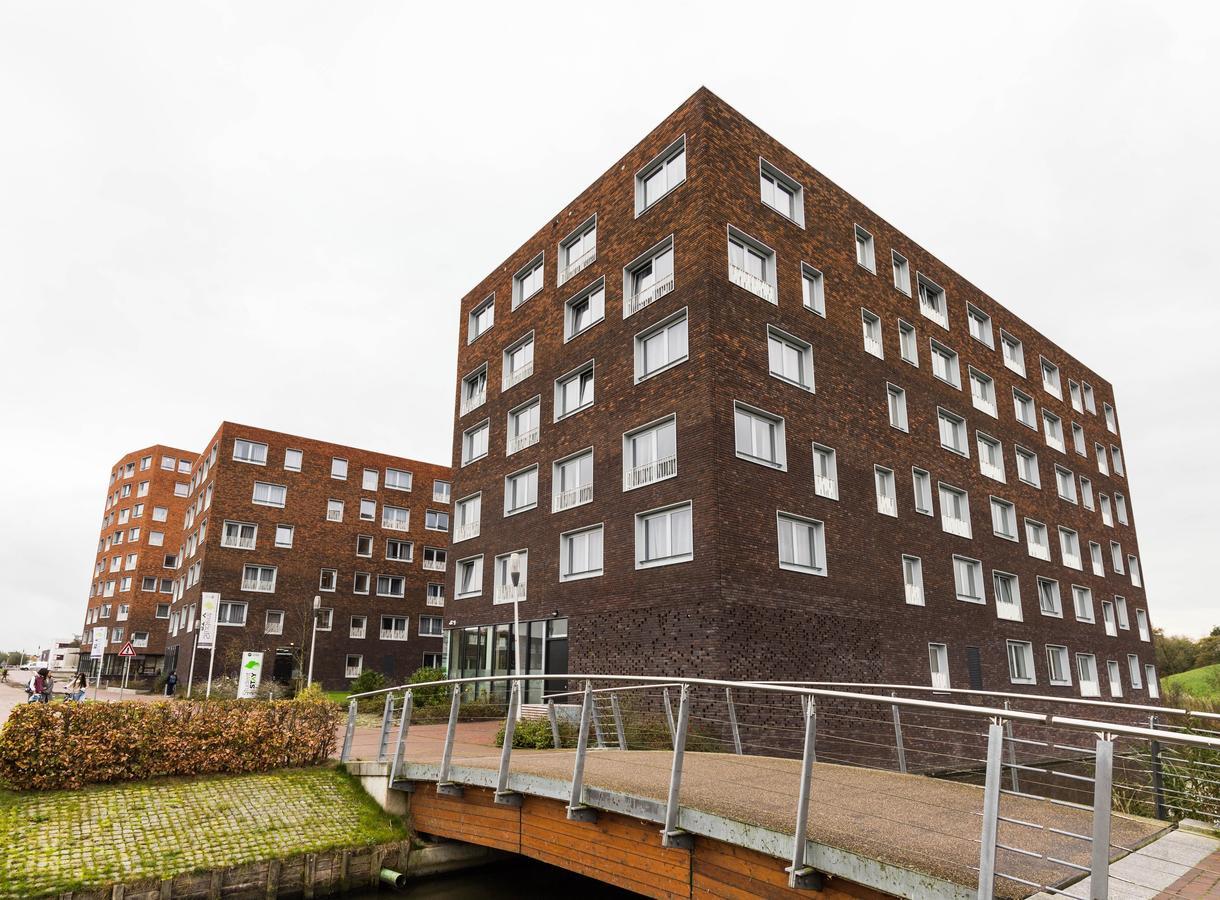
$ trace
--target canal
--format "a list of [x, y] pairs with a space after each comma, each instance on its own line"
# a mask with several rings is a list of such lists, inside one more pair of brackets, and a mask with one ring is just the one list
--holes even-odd
[[479, 898], [502, 898], [506, 900], [536, 900], [542, 898], [579, 897], [583, 900], [625, 900], [639, 895], [555, 867], [524, 858], [517, 858], [476, 869], [415, 880], [405, 890], [397, 891], [390, 888], [345, 895], [356, 900], [388, 900], [394, 896], [408, 897], [414, 900], [475, 900]]

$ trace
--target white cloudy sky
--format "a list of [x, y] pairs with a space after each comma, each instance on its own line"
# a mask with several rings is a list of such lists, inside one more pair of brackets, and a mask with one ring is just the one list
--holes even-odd
[[0, 34], [0, 648], [31, 647], [80, 627], [109, 466], [124, 451], [159, 441], [198, 449], [225, 418], [440, 462], [449, 458], [458, 297], [701, 84], [705, 84], [868, 204], [1115, 383], [1153, 619], [1170, 630], [1200, 635], [1220, 622], [1212, 556], [1218, 543], [1215, 392], [1220, 374], [1216, 241], [1220, 240], [1219, 14], [1214, 4], [1093, 2], [1011, 4], [529, 3], [73, 2], [1, 0]]

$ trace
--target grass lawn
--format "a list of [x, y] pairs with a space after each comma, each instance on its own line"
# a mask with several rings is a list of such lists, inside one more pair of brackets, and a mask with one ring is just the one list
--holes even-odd
[[372, 845], [404, 839], [408, 835], [404, 822], [383, 812], [352, 778], [332, 767], [248, 775], [181, 778], [88, 787], [77, 791], [22, 792], [0, 791], [0, 899], [5, 900], [95, 888], [117, 882], [173, 875], [304, 853]]
[[1168, 687], [1177, 688], [1194, 697], [1220, 700], [1220, 664], [1215, 664], [1194, 669], [1166, 677], [1161, 681]]

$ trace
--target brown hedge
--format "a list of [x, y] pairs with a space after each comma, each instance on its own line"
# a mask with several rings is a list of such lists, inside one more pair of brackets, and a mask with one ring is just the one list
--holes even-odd
[[332, 755], [342, 713], [335, 704], [322, 700], [261, 701], [258, 700], [196, 702], [185, 701], [63, 704], [25, 704], [14, 709], [0, 734], [0, 779], [15, 790], [77, 788], [86, 784], [147, 779], [164, 776], [254, 772], [324, 763]]

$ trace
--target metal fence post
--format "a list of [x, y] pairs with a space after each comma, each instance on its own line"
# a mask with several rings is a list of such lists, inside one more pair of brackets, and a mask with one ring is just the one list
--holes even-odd
[[554, 749], [560, 749], [562, 745], [561, 737], [556, 709], [553, 700], [548, 700], [547, 705], [547, 712], [552, 733], [553, 745]]
[[1090, 871], [1091, 900], [1107, 900], [1111, 828], [1113, 755], [1114, 745], [1111, 735], [1100, 733], [1096, 745], [1094, 783], [1092, 840], [1092, 855]]
[[591, 708], [591, 718], [593, 729], [597, 744], [598, 749], [604, 749], [605, 745], [604, 739], [596, 702], [596, 698], [594, 698]]
[[[907, 767], [901, 722], [900, 712], [897, 704], [892, 704], [892, 716], [895, 735], [897, 758], [898, 765], [900, 773], [907, 774]], [[891, 695], [896, 697], [896, 693]]]
[[809, 701], [804, 704], [805, 729], [800, 781], [796, 814], [792, 862], [789, 871], [789, 888], [801, 888], [820, 889], [822, 885], [820, 877], [816, 871], [806, 865], [805, 859], [806, 849], [807, 819], [814, 749], [816, 709], [810, 696]]
[[611, 693], [610, 697], [611, 701], [611, 705], [618, 742], [620, 750], [628, 750], [627, 744], [622, 716], [617, 693]]
[[395, 783], [405, 757], [405, 748], [413, 707], [413, 691], [409, 689], [404, 692], [403, 706], [401, 710], [399, 726], [391, 768], [390, 779], [391, 787]]
[[384, 761], [388, 739], [394, 711], [393, 702], [393, 692], [387, 692], [383, 712], [381, 728], [379, 739], [377, 758], [379, 762]]
[[981, 830], [978, 895], [979, 900], [993, 900], [994, 894], [996, 848], [1002, 773], [1003, 728], [999, 722], [993, 719], [988, 729], [988, 736]]
[[348, 715], [343, 744], [340, 759], [341, 762], [347, 762], [351, 757], [352, 748], [356, 724], [357, 708], [357, 700], [349, 700]]
[[[1160, 742], [1156, 740], [1150, 740], [1150, 758], [1153, 788], [1155, 803], [1155, 815], [1158, 820], [1168, 820], [1165, 802], [1162, 764], [1160, 754]], [[1153, 729], [1157, 729], [1157, 717], [1153, 714], [1149, 719], [1149, 726]]]
[[742, 755], [742, 747], [739, 730], [731, 688], [727, 687], [725, 689], [729, 720], [731, 728], [732, 738], [736, 755]]
[[662, 845], [666, 847], [675, 847], [689, 849], [693, 846], [693, 835], [678, 828], [679, 799], [685, 746], [687, 734], [690, 709], [689, 694], [689, 686], [683, 683], [681, 690], [670, 782], [668, 792], [664, 828], [662, 835]]
[[[1012, 722], [1006, 718], [1003, 724], [1007, 744], [1006, 748], [1012, 788], [1013, 792], [1019, 792], [1019, 782]], [[1005, 700], [1003, 704], [1006, 710], [1010, 708], [1010, 701]]]
[[461, 787], [452, 783], [449, 777], [451, 759], [461, 701], [461, 687], [455, 684], [452, 689], [452, 696], [451, 705], [442, 757], [437, 780], [437, 792], [443, 794], [460, 795]]
[[663, 689], [663, 700], [665, 713], [669, 731], [671, 738], [671, 746], [676, 746], [676, 734], [675, 723], [670, 695], [668, 686]]
[[583, 788], [583, 774], [593, 702], [591, 684], [586, 680], [583, 693], [580, 722], [578, 729], [576, 752], [570, 797], [567, 812], [567, 819], [581, 821], [594, 821], [596, 817], [596, 810], [585, 805], [582, 800]]
[[521, 806], [522, 799], [519, 793], [507, 790], [510, 760], [519, 708], [522, 686], [520, 682], [514, 681], [511, 687], [502, 743], [500, 765], [494, 802], [502, 805]]

